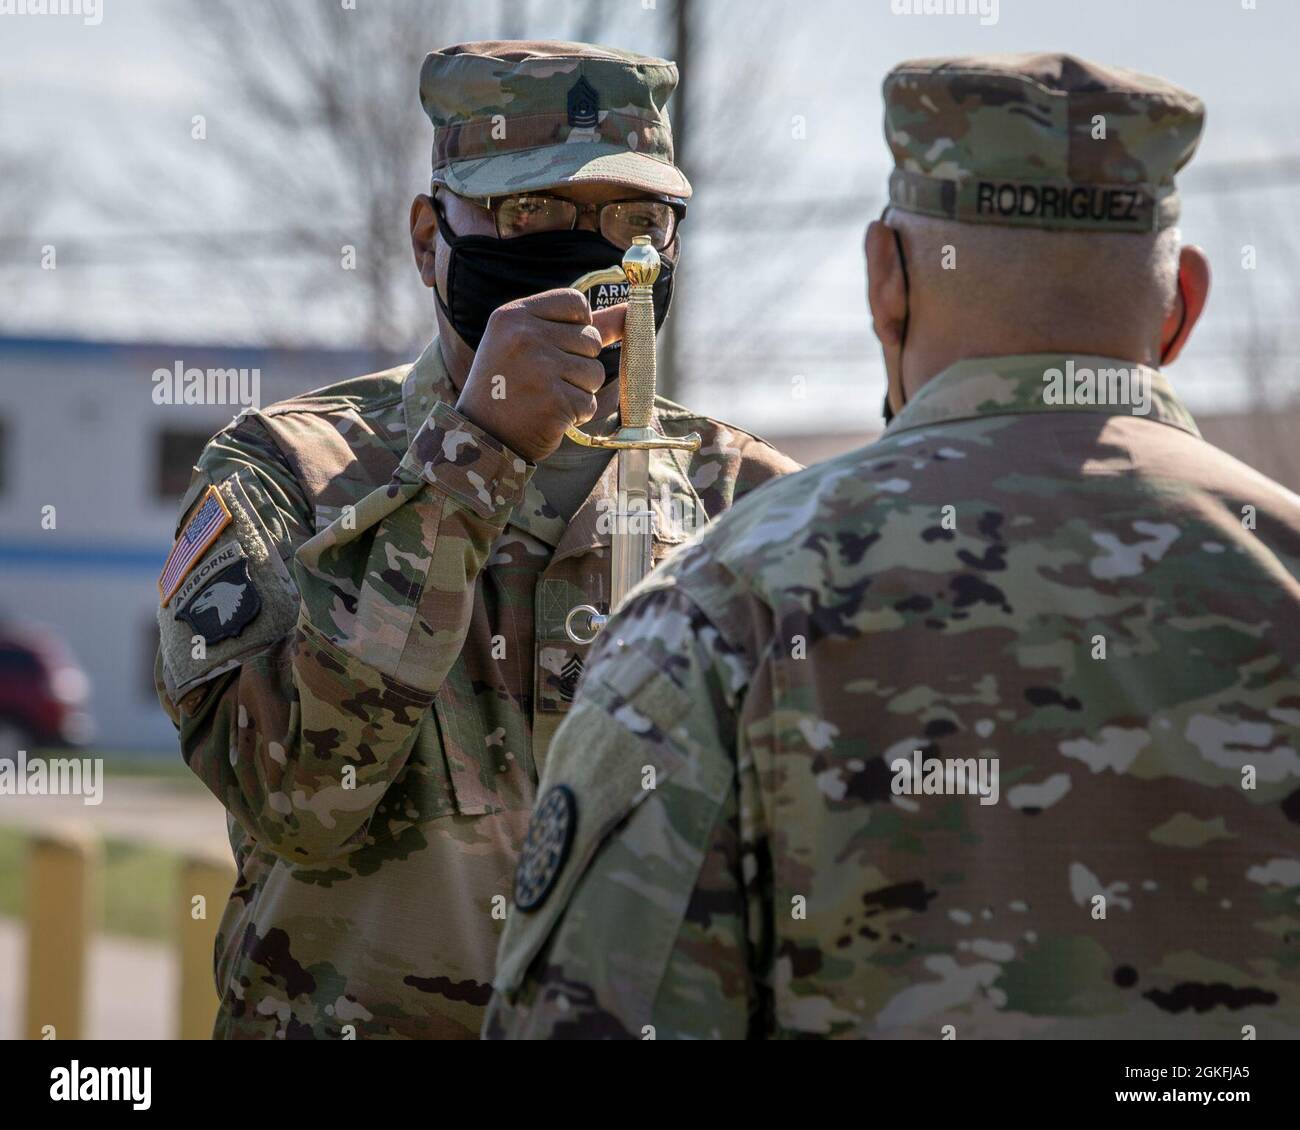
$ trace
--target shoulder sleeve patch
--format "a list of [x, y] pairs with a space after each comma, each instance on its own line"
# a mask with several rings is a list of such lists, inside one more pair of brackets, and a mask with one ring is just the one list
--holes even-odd
[[[169, 557], [170, 579], [160, 583], [159, 629], [164, 680], [173, 702], [197, 684], [233, 668], [245, 659], [291, 632], [297, 620], [298, 598], [292, 580], [236, 473], [204, 491]], [[195, 549], [178, 549], [188, 534]], [[191, 558], [181, 567], [174, 566], [184, 556]]]
[[561, 783], [552, 787], [535, 807], [520, 855], [514, 889], [514, 904], [517, 909], [524, 912], [535, 910], [544, 903], [555, 883], [571, 848], [577, 819], [577, 803], [572, 789]]

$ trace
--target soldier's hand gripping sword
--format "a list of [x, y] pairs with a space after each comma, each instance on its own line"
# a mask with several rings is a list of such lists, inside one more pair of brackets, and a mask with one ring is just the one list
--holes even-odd
[[[611, 436], [590, 436], [571, 426], [565, 431], [569, 439], [581, 445], [617, 449], [617, 499], [609, 519], [612, 523], [610, 559], [610, 615], [628, 592], [650, 571], [653, 518], [649, 497], [649, 459], [651, 450], [676, 448], [694, 451], [700, 447], [700, 436], [694, 433], [680, 438], [661, 435], [651, 427], [656, 381], [656, 335], [652, 288], [660, 272], [660, 256], [647, 236], [637, 236], [619, 266], [587, 274], [572, 285], [582, 293], [597, 285], [629, 284], [626, 319], [620, 361], [620, 428]], [[574, 643], [590, 644], [609, 618], [592, 605], [582, 604], [571, 609], [565, 620], [565, 632]]]

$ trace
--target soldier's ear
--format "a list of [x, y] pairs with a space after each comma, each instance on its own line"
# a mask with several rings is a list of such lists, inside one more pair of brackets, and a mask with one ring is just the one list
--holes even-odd
[[413, 253], [421, 279], [426, 287], [434, 287], [436, 275], [436, 240], [438, 229], [437, 211], [431, 198], [421, 193], [413, 200], [410, 212], [410, 229]]
[[867, 293], [874, 331], [887, 356], [901, 347], [906, 326], [908, 307], [907, 285], [904, 265], [900, 257], [894, 230], [882, 220], [875, 220], [868, 227], [865, 240], [865, 251], [868, 282]]
[[1180, 249], [1178, 276], [1178, 294], [1171, 308], [1166, 313], [1161, 330], [1161, 364], [1168, 364], [1177, 359], [1205, 307], [1210, 287], [1211, 273], [1207, 256], [1198, 246], [1188, 245]]

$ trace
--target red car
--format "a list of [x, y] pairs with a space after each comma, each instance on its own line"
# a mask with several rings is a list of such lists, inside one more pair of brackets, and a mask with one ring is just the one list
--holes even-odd
[[11, 758], [20, 750], [83, 744], [91, 735], [91, 722], [87, 708], [89, 680], [65, 646], [50, 630], [31, 625], [0, 624], [0, 758]]

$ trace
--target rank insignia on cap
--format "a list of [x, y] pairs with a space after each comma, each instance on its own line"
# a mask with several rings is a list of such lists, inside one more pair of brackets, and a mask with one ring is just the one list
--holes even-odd
[[581, 77], [569, 91], [567, 97], [569, 125], [576, 128], [590, 129], [596, 127], [598, 123], [599, 97], [597, 91], [585, 77]]
[[550, 789], [534, 811], [521, 852], [515, 879], [514, 904], [521, 911], [532, 911], [541, 906], [551, 892], [571, 848], [576, 824], [576, 798], [569, 786], [557, 785]]
[[232, 520], [231, 512], [215, 487], [209, 486], [200, 503], [181, 532], [168, 557], [158, 582], [162, 607], [166, 607], [178, 588], [202, 555]]
[[239, 635], [261, 610], [261, 599], [248, 575], [246, 558], [242, 556], [211, 579], [176, 612], [175, 619], [184, 621], [210, 645]]

